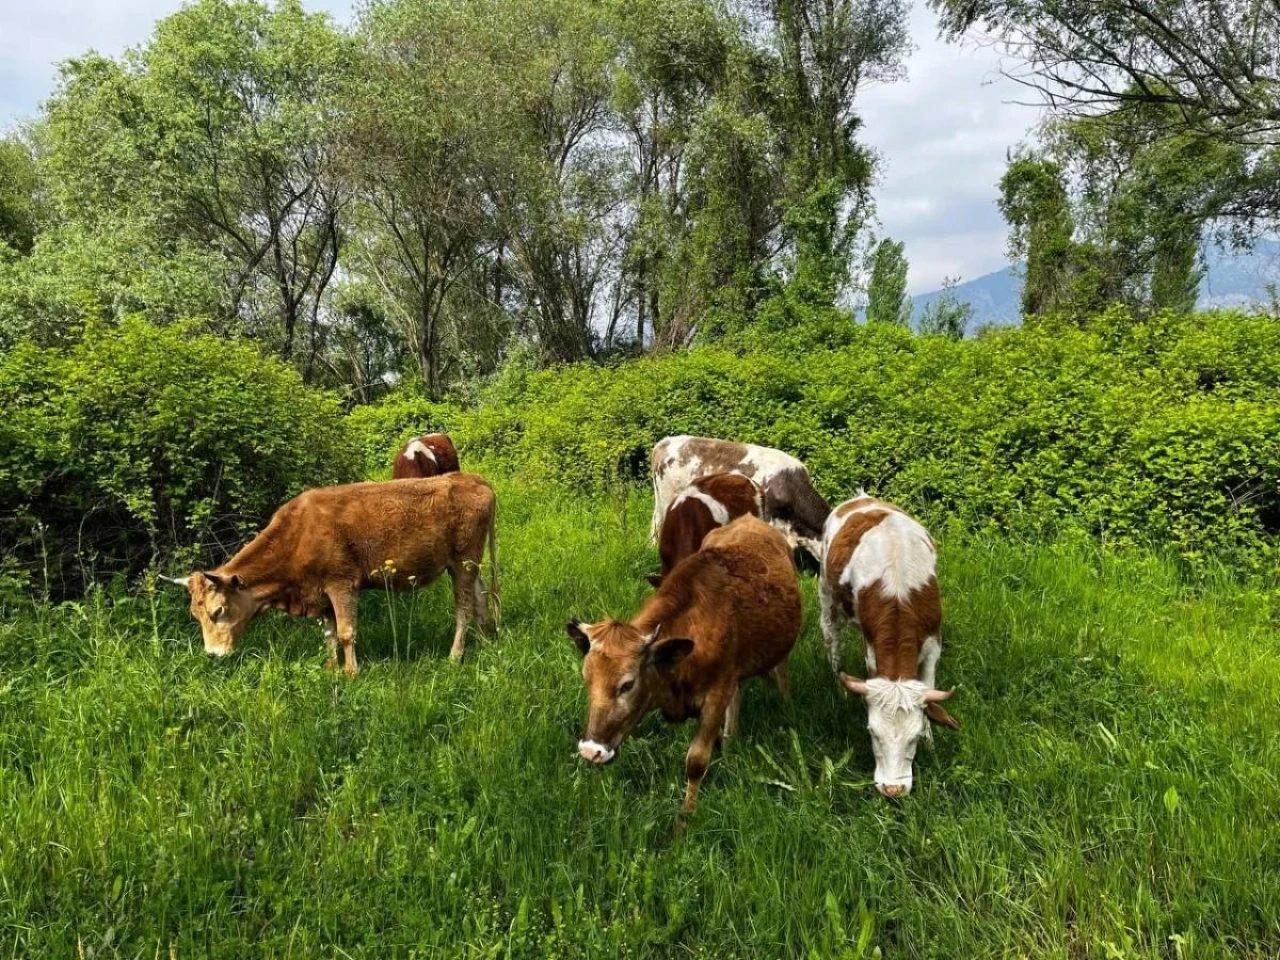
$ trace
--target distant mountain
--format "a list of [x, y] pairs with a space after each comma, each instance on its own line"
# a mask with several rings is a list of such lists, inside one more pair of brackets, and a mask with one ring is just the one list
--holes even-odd
[[[1198, 304], [1202, 307], [1237, 307], [1270, 302], [1267, 284], [1280, 285], [1280, 240], [1262, 240], [1246, 253], [1234, 253], [1215, 246], [1206, 251], [1207, 272], [1202, 282]], [[1023, 264], [1016, 264], [956, 286], [954, 293], [959, 300], [970, 303], [975, 309], [969, 329], [985, 324], [1006, 325], [1019, 323]], [[913, 297], [913, 320], [918, 320], [925, 309], [943, 294], [938, 290]]]

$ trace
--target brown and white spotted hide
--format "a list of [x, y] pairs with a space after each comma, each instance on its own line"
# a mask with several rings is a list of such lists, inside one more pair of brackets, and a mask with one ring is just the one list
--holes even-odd
[[[936, 668], [941, 652], [941, 612], [934, 543], [923, 526], [893, 504], [862, 494], [836, 508], [826, 522], [820, 586], [823, 634], [830, 662], [844, 687], [865, 697], [876, 765], [875, 783], [880, 792], [887, 797], [902, 797], [912, 789], [914, 756], [921, 737], [929, 736], [927, 719], [958, 729], [958, 725], [940, 705], [952, 694], [935, 688]], [[848, 619], [859, 623], [864, 637], [867, 675], [865, 682], [840, 672], [840, 631]]]
[[[497, 603], [498, 583], [495, 530], [496, 500], [490, 485], [476, 474], [452, 473], [441, 477], [346, 485], [309, 490], [277, 509], [266, 529], [221, 567], [174, 580], [189, 590], [191, 612], [201, 625], [206, 653], [221, 656], [231, 653], [253, 619], [264, 609], [276, 608], [323, 621], [330, 654], [328, 665], [336, 668], [341, 645], [347, 673], [356, 674], [357, 597], [362, 589], [406, 590], [430, 584], [443, 570], [452, 575], [455, 604], [455, 632], [451, 656], [455, 661], [463, 656], [466, 627], [472, 614], [484, 625], [490, 602]], [[487, 542], [493, 580], [487, 590], [479, 574]]]
[[687, 788], [683, 811], [691, 814], [716, 741], [735, 733], [743, 680], [768, 674], [785, 690], [787, 661], [801, 627], [801, 600], [789, 545], [781, 534], [749, 513], [708, 534], [699, 550], [680, 562], [630, 621], [607, 619], [589, 625], [570, 620], [566, 630], [584, 658], [582, 670], [588, 693], [587, 725], [578, 753], [589, 762], [601, 764], [609, 761], [646, 713], [657, 708], [670, 723], [695, 718], [699, 726], [686, 758]]
[[731, 441], [689, 436], [666, 437], [655, 446], [650, 457], [655, 502], [650, 537], [656, 543], [662, 521], [671, 502], [698, 478], [719, 473], [739, 473], [751, 479], [763, 490], [763, 518], [784, 533], [792, 547], [801, 546], [820, 562], [823, 525], [830, 511], [829, 506], [814, 488], [807, 469], [799, 459], [776, 449]]
[[406, 443], [393, 462], [392, 479], [427, 478], [460, 471], [460, 463], [456, 449], [448, 434], [432, 433], [423, 435]]
[[696, 480], [672, 501], [663, 519], [659, 539], [660, 573], [649, 577], [650, 584], [657, 587], [676, 565], [700, 548], [707, 534], [741, 516], [748, 514], [760, 517], [762, 513], [763, 493], [753, 480], [739, 474], [714, 474]]

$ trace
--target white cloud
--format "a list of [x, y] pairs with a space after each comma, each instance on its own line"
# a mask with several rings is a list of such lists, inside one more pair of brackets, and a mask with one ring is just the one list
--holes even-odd
[[1037, 109], [1013, 103], [1021, 90], [1000, 76], [998, 55], [990, 49], [958, 46], [937, 39], [934, 16], [918, 2], [911, 21], [913, 39], [918, 48], [908, 61], [908, 80], [866, 89], [858, 104], [865, 125], [861, 137], [881, 155], [881, 178], [875, 193], [883, 233], [905, 243], [910, 266], [909, 287], [913, 294], [937, 289], [946, 275], [972, 279], [1005, 266], [1006, 227], [995, 205], [997, 182], [1004, 169], [1007, 149], [1023, 139], [1039, 118]]

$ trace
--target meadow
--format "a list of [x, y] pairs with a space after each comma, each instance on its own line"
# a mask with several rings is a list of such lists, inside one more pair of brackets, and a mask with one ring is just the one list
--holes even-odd
[[[447, 662], [452, 616], [444, 585], [401, 598], [363, 597], [359, 678], [327, 672], [317, 625], [268, 614], [230, 659], [207, 659], [181, 593], [97, 589], [78, 602], [9, 606], [0, 623], [0, 955], [16, 957], [581, 957], [1273, 957], [1280, 953], [1280, 751], [1274, 727], [1280, 691], [1276, 593], [1207, 564], [1189, 576], [1177, 562], [1138, 548], [1112, 554], [1083, 538], [1047, 542], [939, 531], [946, 646], [939, 672], [962, 730], [939, 732], [917, 761], [917, 788], [900, 804], [876, 796], [863, 704], [840, 695], [823, 657], [813, 576], [803, 574], [806, 622], [794, 655], [791, 703], [762, 681], [748, 686], [739, 740], [714, 761], [689, 830], [674, 835], [690, 728], [646, 720], [608, 768], [589, 768], [574, 755], [586, 711], [578, 658], [563, 630], [566, 618], [629, 614], [644, 594], [657, 557], [646, 541], [650, 500], [630, 487], [594, 497], [499, 481], [503, 629], [471, 647], [463, 666]], [[848, 636], [845, 665], [860, 670], [858, 639]]]

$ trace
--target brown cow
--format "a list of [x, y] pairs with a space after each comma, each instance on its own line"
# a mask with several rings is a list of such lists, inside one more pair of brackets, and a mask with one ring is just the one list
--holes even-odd
[[[447, 569], [453, 580], [457, 624], [450, 658], [458, 661], [464, 655], [466, 626], [473, 611], [483, 626], [489, 602], [497, 603], [498, 581], [495, 532], [496, 500], [490, 485], [478, 475], [457, 473], [439, 477], [319, 488], [305, 492], [279, 508], [264, 531], [221, 567], [172, 581], [184, 585], [191, 595], [191, 612], [201, 624], [206, 653], [221, 656], [230, 654], [258, 612], [272, 607], [323, 620], [330, 653], [328, 667], [337, 667], [340, 643], [348, 675], [358, 672], [355, 649], [358, 593], [364, 589], [408, 589], [426, 585]], [[492, 573], [491, 591], [485, 591], [479, 575], [487, 537]]]
[[393, 479], [427, 478], [460, 471], [460, 463], [456, 449], [448, 434], [432, 433], [423, 435], [408, 442], [399, 452], [394, 460], [392, 474]]
[[787, 687], [787, 660], [800, 630], [802, 607], [791, 551], [782, 535], [752, 515], [746, 515], [708, 534], [701, 549], [680, 563], [628, 623], [607, 619], [587, 626], [571, 620], [566, 629], [584, 658], [583, 667], [589, 702], [586, 736], [578, 745], [582, 758], [601, 765], [614, 757], [619, 746], [646, 714], [656, 707], [670, 723], [697, 717], [698, 728], [686, 759], [687, 789], [682, 812], [691, 814], [717, 738], [735, 734], [743, 680], [770, 673], [785, 695]]
[[[876, 765], [875, 782], [882, 795], [895, 798], [908, 794], [913, 784], [912, 762], [921, 736], [931, 737], [926, 718], [957, 729], [959, 724], [939, 705], [955, 692], [935, 689], [936, 668], [941, 652], [941, 607], [936, 571], [936, 549], [926, 529], [899, 508], [863, 493], [835, 509], [825, 525], [823, 565], [820, 576], [823, 632], [829, 659], [844, 688], [865, 697]], [[862, 681], [840, 672], [840, 628], [847, 618], [859, 622], [864, 636], [868, 680]]]
[[739, 474], [715, 474], [697, 479], [677, 497], [666, 510], [659, 539], [660, 573], [649, 577], [650, 584], [657, 587], [678, 563], [699, 549], [707, 533], [745, 514], [762, 517], [763, 492], [752, 480]]
[[720, 473], [739, 473], [755, 481], [764, 493], [762, 516], [785, 534], [791, 546], [801, 546], [820, 563], [823, 525], [830, 511], [828, 504], [815, 490], [806, 466], [795, 457], [773, 448], [716, 439], [682, 435], [664, 438], [654, 446], [651, 456], [654, 509], [651, 527], [651, 540], [656, 543], [660, 526], [669, 503], [699, 477]]

